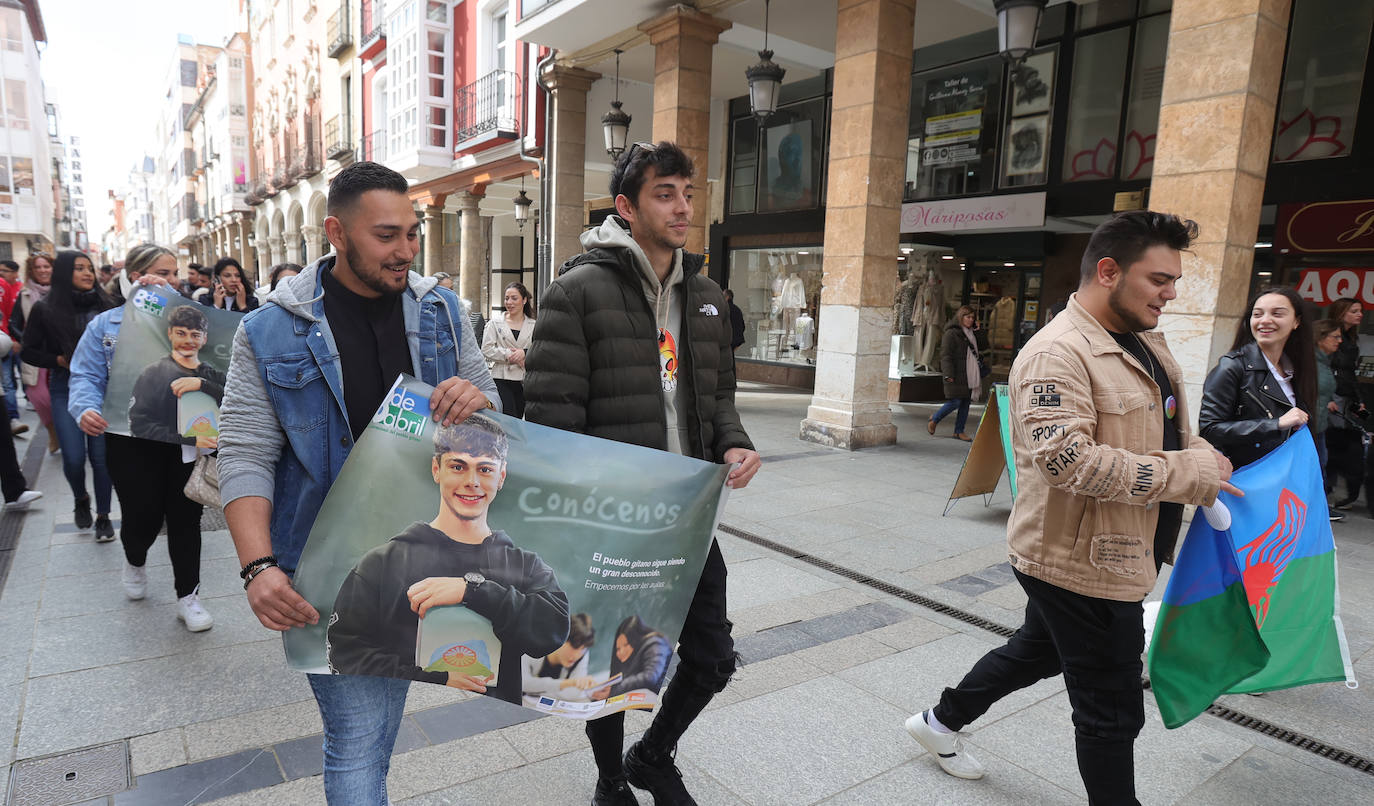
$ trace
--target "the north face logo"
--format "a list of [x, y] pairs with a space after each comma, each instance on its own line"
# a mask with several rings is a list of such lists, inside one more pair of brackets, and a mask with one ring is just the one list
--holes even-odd
[[719, 314], [717, 307], [710, 303], [705, 303], [700, 307], [699, 312], [708, 316], [718, 316]]

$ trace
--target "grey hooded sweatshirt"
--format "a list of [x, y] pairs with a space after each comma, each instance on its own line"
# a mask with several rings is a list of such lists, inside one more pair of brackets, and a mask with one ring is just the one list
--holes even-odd
[[617, 216], [611, 215], [596, 229], [585, 231], [579, 238], [584, 249], [627, 249], [637, 269], [646, 300], [653, 311], [659, 332], [660, 370], [664, 393], [663, 398], [668, 450], [678, 454], [684, 454], [683, 446], [687, 427], [686, 418], [687, 406], [681, 397], [686, 391], [679, 377], [680, 362], [678, 354], [683, 316], [683, 249], [675, 250], [671, 269], [664, 281], [660, 282], [645, 253], [629, 232], [629, 225]]

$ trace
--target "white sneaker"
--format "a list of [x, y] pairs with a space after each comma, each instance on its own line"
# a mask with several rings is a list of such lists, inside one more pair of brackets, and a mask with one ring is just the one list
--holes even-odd
[[14, 501], [5, 503], [3, 507], [5, 511], [20, 511], [28, 509], [32, 502], [43, 497], [43, 492], [34, 490], [26, 490]]
[[198, 599], [198, 587], [192, 593], [178, 599], [178, 618], [183, 621], [189, 631], [198, 632], [210, 629], [213, 624], [213, 618], [204, 608]]
[[146, 596], [147, 584], [146, 568], [134, 566], [126, 560], [124, 566], [122, 581], [127, 597], [132, 600], [141, 600]]
[[938, 732], [928, 724], [923, 711], [908, 718], [905, 722], [906, 731], [934, 757], [944, 771], [953, 776], [974, 781], [985, 776], [985, 767], [963, 749], [963, 738], [967, 735], [960, 732], [948, 733]]

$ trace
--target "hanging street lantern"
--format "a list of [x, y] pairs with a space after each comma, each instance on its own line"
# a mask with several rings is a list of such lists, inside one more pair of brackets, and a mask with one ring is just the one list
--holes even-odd
[[616, 49], [615, 98], [611, 103], [612, 110], [602, 116], [601, 120], [603, 128], [606, 152], [615, 160], [626, 149], [629, 126], [633, 118], [622, 110], [622, 104], [618, 97], [619, 89], [620, 49]]
[[765, 0], [764, 49], [758, 52], [761, 61], [746, 69], [745, 73], [749, 86], [749, 96], [752, 113], [761, 121], [773, 114], [777, 108], [782, 80], [786, 70], [772, 61], [773, 51], [767, 48], [769, 0]]
[[530, 215], [530, 211], [533, 201], [527, 196], [523, 186], [523, 179], [522, 182], [522, 188], [517, 197], [513, 198], [515, 221], [519, 229], [523, 230], [523, 228], [529, 219]]
[[1022, 62], [1034, 50], [1040, 18], [1047, 3], [1046, 0], [994, 0], [998, 23], [998, 42], [1001, 56], [1014, 64]]

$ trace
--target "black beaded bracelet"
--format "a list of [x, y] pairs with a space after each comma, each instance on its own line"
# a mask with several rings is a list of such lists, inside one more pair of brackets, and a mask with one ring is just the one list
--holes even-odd
[[257, 564], [245, 575], [243, 587], [247, 590], [252, 581], [261, 573], [269, 568], [279, 567], [275, 559], [271, 559], [270, 561]]
[[273, 555], [269, 555], [264, 557], [256, 559], [244, 565], [240, 572], [241, 579], [247, 579], [248, 575], [254, 570], [255, 566], [267, 564], [270, 565], [277, 565], [277, 558]]

